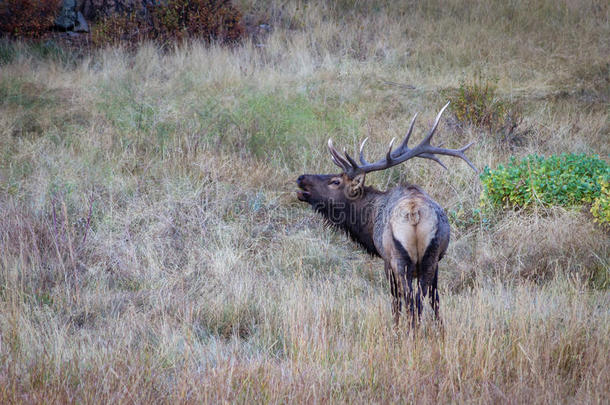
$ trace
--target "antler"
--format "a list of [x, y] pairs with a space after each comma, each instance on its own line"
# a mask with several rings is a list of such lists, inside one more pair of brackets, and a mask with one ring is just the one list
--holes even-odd
[[464, 152], [474, 144], [474, 141], [459, 149], [449, 149], [432, 146], [430, 142], [437, 128], [442, 114], [450, 103], [448, 102], [439, 112], [432, 128], [426, 136], [415, 148], [411, 149], [407, 146], [408, 142], [413, 130], [417, 114], [413, 117], [408, 131], [399, 147], [395, 151], [392, 150], [395, 139], [394, 137], [390, 143], [385, 158], [372, 163], [367, 162], [364, 156], [363, 150], [368, 138], [364, 139], [360, 146], [359, 154], [360, 164], [356, 163], [354, 159], [344, 150], [344, 157], [334, 148], [331, 138], [329, 139], [328, 144], [332, 159], [335, 164], [344, 170], [346, 174], [351, 177], [361, 173], [383, 170], [401, 163], [414, 157], [430, 159], [436, 162], [448, 171], [447, 168], [436, 155], [445, 155], [457, 157], [463, 159], [475, 172], [479, 172], [469, 159], [465, 156]]

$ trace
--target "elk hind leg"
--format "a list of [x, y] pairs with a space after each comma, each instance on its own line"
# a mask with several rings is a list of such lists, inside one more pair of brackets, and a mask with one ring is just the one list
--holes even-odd
[[415, 297], [413, 286], [413, 281], [415, 269], [414, 263], [409, 259], [408, 259], [406, 264], [403, 268], [401, 275], [401, 282], [403, 286], [403, 295], [405, 300], [406, 306], [408, 306], [411, 319], [411, 326], [414, 330], [418, 324], [415, 311], [415, 305], [418, 309], [418, 313], [421, 306], [419, 294]]
[[389, 283], [392, 296], [392, 314], [394, 319], [395, 327], [398, 327], [400, 314], [402, 309], [402, 302], [400, 296], [399, 286], [398, 284], [397, 273], [391, 268], [390, 263], [386, 261], [384, 270]]
[[[415, 301], [416, 302], [417, 318], [418, 322], [421, 318], [421, 315], [423, 310], [422, 299], [421, 294], [422, 296], [422, 292], [425, 298], [426, 294], [426, 293], [422, 284], [423, 279], [420, 277], [417, 278], [417, 289]], [[418, 275], [421, 270], [419, 268], [418, 270]]]
[[430, 295], [429, 297], [431, 306], [432, 306], [436, 318], [442, 325], [442, 320], [440, 316], [439, 310], [439, 306], [440, 302], [438, 290], [438, 263], [435, 269], [435, 273], [430, 291]]
[[439, 312], [438, 276], [439, 245], [435, 237], [430, 243], [425, 252], [421, 264], [420, 288], [424, 296], [428, 296], [429, 301], [434, 313], [436, 319], [442, 323]]
[[[400, 284], [402, 287], [402, 292], [403, 298], [411, 316], [411, 324], [413, 329], [417, 326], [415, 314], [415, 300], [412, 281], [415, 273], [415, 264], [404, 247], [398, 240], [394, 239], [395, 248], [398, 256], [395, 260], [395, 264], [394, 269], [400, 277]], [[421, 307], [421, 302], [419, 302], [417, 307]]]

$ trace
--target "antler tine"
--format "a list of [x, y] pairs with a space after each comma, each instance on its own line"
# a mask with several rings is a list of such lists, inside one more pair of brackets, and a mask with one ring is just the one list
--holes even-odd
[[339, 160], [337, 160], [334, 149], [333, 143], [331, 138], [329, 138], [327, 144], [329, 151], [330, 152], [332, 161], [337, 165], [341, 167], [343, 165], [341, 165]]
[[333, 162], [335, 164], [340, 167], [342, 167], [332, 154], [331, 155], [331, 159]]
[[397, 150], [398, 151], [400, 151], [408, 149], [407, 145], [413, 130], [416, 119], [418, 115], [416, 112], [412, 119], [410, 124], [409, 129], [403, 141]]
[[[458, 150], [461, 152], [464, 152], [465, 151], [473, 145], [474, 145], [475, 142], [470, 142], [470, 143]], [[440, 146], [443, 144], [439, 145]]]
[[389, 146], [388, 151], [386, 156], [386, 160], [388, 164], [392, 161], [392, 157], [391, 156], [393, 144], [394, 143], [396, 138], [394, 137], [393, 137], [389, 144]]
[[347, 161], [339, 154], [335, 148], [334, 149], [333, 143], [331, 138], [329, 138], [328, 143], [328, 147], [331, 154], [332, 159], [334, 163], [345, 171], [347, 172], [351, 167], [348, 161]]
[[440, 121], [441, 116], [445, 109], [449, 106], [450, 102], [447, 102], [439, 112], [435, 120], [434, 124], [432, 128], [428, 134], [420, 144], [421, 145], [430, 145], [430, 141], [434, 134]]
[[478, 169], [474, 165], [467, 157], [463, 156], [462, 158], [477, 174], [479, 173]]
[[347, 159], [349, 162], [352, 168], [355, 169], [359, 167], [357, 163], [355, 161], [349, 154], [344, 147], [344, 154]]
[[419, 157], [426, 158], [432, 160], [436, 162], [440, 165], [446, 170], [448, 171], [448, 169], [440, 159], [436, 156], [433, 154], [423, 153], [417, 156]]
[[359, 151], [359, 156], [361, 164], [363, 165], [367, 165], [368, 163], [364, 157], [364, 147], [368, 139], [368, 137], [362, 141]]
[[474, 171], [478, 174], [479, 172], [475, 165], [462, 153], [460, 155], [456, 155], [456, 157], [459, 157], [467, 163], [473, 170]]
[[470, 143], [460, 149], [458, 149], [459, 153], [459, 157], [463, 159], [477, 174], [478, 170], [474, 165], [466, 156], [463, 152], [464, 152], [472, 146], [476, 142], [470, 142]]
[[[431, 159], [430, 155], [434, 156], [438, 154], [446, 155], [460, 158], [466, 162], [477, 174], [478, 170], [474, 165], [466, 156], [464, 152], [474, 144], [474, 142], [472, 142], [467, 145], [457, 150], [435, 147], [428, 145], [422, 145], [426, 148], [422, 148], [423, 153], [419, 153], [415, 154], [415, 156], [427, 158]], [[419, 144], [415, 150], [420, 148]]]

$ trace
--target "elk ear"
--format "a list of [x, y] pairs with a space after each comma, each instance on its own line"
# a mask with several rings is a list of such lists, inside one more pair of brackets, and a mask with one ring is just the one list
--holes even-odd
[[354, 177], [349, 185], [349, 195], [353, 197], [355, 197], [361, 194], [364, 188], [365, 174], [366, 173], [360, 173]]

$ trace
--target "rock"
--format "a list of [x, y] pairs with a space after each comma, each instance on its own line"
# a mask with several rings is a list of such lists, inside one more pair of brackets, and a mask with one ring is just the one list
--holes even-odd
[[84, 7], [85, 0], [76, 0], [76, 10], [78, 11], [82, 11]]
[[76, 9], [76, 0], [63, 0], [62, 3], [61, 9], [55, 21], [55, 25], [61, 29], [65, 30], [69, 30], [73, 28], [75, 24], [77, 18]]
[[79, 11], [77, 14], [76, 24], [74, 26], [73, 31], [78, 32], [89, 32], [89, 28], [87, 23], [83, 14]]

